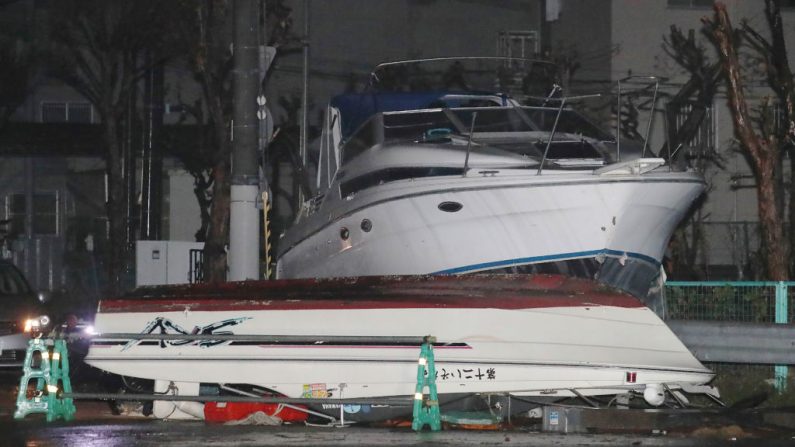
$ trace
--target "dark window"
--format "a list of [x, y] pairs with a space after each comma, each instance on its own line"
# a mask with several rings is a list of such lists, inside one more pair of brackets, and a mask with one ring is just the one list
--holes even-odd
[[41, 120], [45, 123], [62, 123], [67, 122], [67, 108], [66, 103], [49, 103], [41, 103]]
[[12, 194], [8, 196], [7, 203], [8, 209], [7, 218], [10, 220], [9, 233], [13, 236], [25, 233], [25, 217], [26, 203], [24, 194]]
[[92, 123], [92, 106], [88, 103], [68, 103], [68, 122], [75, 123]]
[[384, 114], [384, 140], [407, 139], [417, 141], [425, 139], [430, 134], [446, 131], [451, 133], [456, 132], [456, 127], [442, 111], [435, 111], [431, 112]]
[[340, 188], [341, 196], [346, 197], [368, 188], [386, 183], [414, 178], [444, 176], [463, 175], [464, 171], [463, 168], [439, 167], [405, 167], [401, 168], [391, 168], [369, 173], [355, 178], [341, 184]]
[[53, 235], [57, 234], [57, 198], [55, 194], [35, 194], [33, 198], [33, 233], [39, 235]]
[[376, 144], [378, 137], [376, 130], [378, 124], [375, 118], [370, 120], [359, 128], [347, 142], [346, 141], [342, 148], [342, 164], [345, 164]]
[[0, 296], [8, 296], [30, 294], [31, 292], [30, 288], [20, 271], [12, 265], [7, 263], [0, 263]]
[[671, 7], [699, 8], [711, 8], [713, 5], [713, 0], [668, 0], [668, 6]]
[[499, 108], [479, 109], [475, 110], [471, 109], [461, 109], [453, 110], [453, 112], [464, 124], [468, 131], [471, 125], [473, 113], [478, 112], [475, 118], [474, 129], [475, 132], [512, 132], [533, 131], [532, 127], [520, 116], [518, 111], [512, 108], [503, 107]]
[[[56, 235], [58, 232], [58, 220], [57, 195], [52, 193], [41, 193], [33, 195], [32, 230], [33, 234], [38, 235]], [[25, 219], [27, 212], [27, 206], [25, 194], [12, 194], [7, 197], [7, 218], [11, 220], [10, 234], [14, 235], [25, 234]]]
[[41, 120], [45, 123], [63, 123], [67, 122], [74, 123], [92, 123], [92, 107], [90, 103], [76, 102], [43, 102], [41, 105]]
[[[551, 144], [546, 158], [551, 160], [562, 159], [574, 159], [578, 158], [589, 159], [602, 158], [601, 154], [589, 143], [582, 141], [558, 141]], [[536, 148], [543, 154], [546, 147], [546, 142], [536, 144]]]
[[[614, 141], [613, 136], [599, 128], [590, 122], [583, 116], [572, 110], [563, 110], [557, 125], [556, 132], [578, 134], [601, 141]], [[555, 108], [531, 108], [523, 108], [530, 118], [532, 122], [538, 126], [539, 130], [547, 131], [551, 131], [553, 127], [559, 110]]]

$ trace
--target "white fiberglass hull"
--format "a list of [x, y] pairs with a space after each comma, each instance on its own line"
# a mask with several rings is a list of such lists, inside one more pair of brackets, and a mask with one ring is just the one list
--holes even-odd
[[[697, 174], [665, 171], [633, 175], [599, 175], [589, 171], [548, 173], [538, 176], [526, 172], [510, 174], [504, 170], [498, 175], [469, 174], [466, 178], [443, 179], [439, 178], [393, 183], [368, 190], [335, 206], [330, 214], [322, 210], [297, 224], [284, 237], [277, 272], [280, 278], [342, 277], [394, 274], [463, 273], [511, 268], [517, 266], [578, 259], [594, 259], [603, 265], [600, 279], [634, 293], [639, 288], [627, 283], [635, 281], [646, 288], [657, 271], [670, 236], [685, 212], [703, 190], [703, 179]], [[446, 212], [439, 207], [444, 202], [460, 204], [460, 211]], [[629, 270], [641, 265], [639, 270], [620, 272], [627, 265]]]
[[[300, 336], [434, 336], [438, 393], [505, 393], [534, 396], [570, 396], [573, 389], [584, 395], [607, 395], [629, 390], [642, 390], [646, 384], [667, 384], [674, 389], [708, 383], [712, 376], [653, 312], [628, 295], [602, 297], [603, 291], [567, 291], [559, 298], [539, 300], [538, 293], [507, 294], [503, 300], [497, 290], [484, 297], [477, 292], [460, 300], [406, 283], [403, 290], [429, 294], [415, 301], [327, 302], [240, 300], [224, 304], [202, 300], [128, 304], [115, 304], [115, 310], [101, 307], [94, 324], [99, 333], [174, 333], [174, 327], [189, 333], [208, 333], [206, 328], [219, 328], [212, 334], [274, 334]], [[335, 397], [346, 398], [413, 395], [416, 383], [419, 346], [382, 343], [335, 344], [331, 343], [277, 344], [256, 342], [186, 343], [147, 341], [93, 341], [85, 362], [112, 373], [148, 379], [181, 382], [254, 384], [291, 397], [306, 396], [307, 389], [321, 389]], [[559, 279], [567, 284], [578, 280]], [[442, 281], [461, 281], [450, 277]]]

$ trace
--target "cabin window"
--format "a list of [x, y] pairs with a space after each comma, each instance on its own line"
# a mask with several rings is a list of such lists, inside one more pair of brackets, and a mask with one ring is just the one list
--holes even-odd
[[501, 108], [458, 109], [452, 111], [462, 122], [468, 131], [471, 125], [473, 113], [477, 112], [474, 125], [474, 132], [528, 132], [534, 130], [527, 121], [523, 120], [518, 111], [512, 108], [501, 107]]
[[444, 129], [450, 129], [451, 132], [457, 129], [443, 111], [435, 111], [431, 112], [400, 113], [390, 114], [384, 114], [384, 134], [385, 140], [423, 140], [427, 132], [431, 130]]
[[[546, 158], [552, 160], [561, 159], [601, 159], [602, 155], [590, 144], [584, 141], [554, 141], [550, 146], [549, 151]], [[537, 150], [543, 155], [547, 142], [540, 142], [535, 144]]]
[[[590, 122], [584, 117], [573, 111], [564, 109], [561, 114], [555, 133], [565, 133], [578, 134], [601, 141], [614, 141], [614, 137], [608, 133], [602, 130]], [[551, 131], [554, 125], [558, 110], [557, 108], [543, 108], [527, 107], [523, 109], [528, 115], [534, 124], [542, 131]]]
[[377, 119], [373, 118], [360, 127], [344, 145], [342, 148], [342, 164], [345, 164], [376, 144], [379, 140], [379, 136], [377, 131], [380, 126]]
[[442, 167], [402, 167], [400, 168], [389, 168], [365, 174], [342, 183], [340, 186], [340, 192], [342, 197], [346, 197], [368, 188], [391, 182], [415, 178], [462, 175], [464, 172], [464, 168]]

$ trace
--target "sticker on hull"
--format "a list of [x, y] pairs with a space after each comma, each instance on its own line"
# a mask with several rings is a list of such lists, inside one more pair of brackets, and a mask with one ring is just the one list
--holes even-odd
[[[148, 323], [141, 334], [184, 335], [234, 335], [234, 332], [228, 330], [218, 331], [221, 329], [226, 328], [240, 324], [245, 321], [251, 319], [251, 317], [244, 317], [228, 319], [202, 326], [195, 326], [190, 332], [176, 323], [165, 317], [158, 317]], [[222, 340], [159, 340], [158, 343], [161, 348], [165, 348], [168, 346], [174, 346], [197, 345], [203, 348], [207, 348], [226, 342]], [[141, 343], [141, 340], [132, 340], [125, 345], [122, 350], [126, 350]]]

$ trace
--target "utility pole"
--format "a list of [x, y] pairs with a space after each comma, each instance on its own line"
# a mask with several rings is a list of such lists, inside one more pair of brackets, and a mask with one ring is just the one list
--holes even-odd
[[161, 239], [162, 189], [162, 171], [163, 167], [162, 152], [162, 129], [164, 113], [164, 68], [162, 63], [155, 63], [156, 57], [150, 49], [145, 58], [149, 67], [144, 78], [144, 117], [141, 165], [142, 172], [141, 185], [140, 240], [157, 240]]
[[259, 279], [259, 215], [256, 204], [259, 193], [258, 161], [257, 152], [258, 138], [257, 99], [260, 81], [258, 37], [259, 29], [259, 13], [257, 0], [234, 0], [234, 42], [233, 97], [234, 103], [232, 133], [232, 174], [230, 214], [229, 281], [235, 281], [253, 279]]
[[[304, 14], [302, 49], [303, 62], [302, 75], [301, 119], [299, 139], [299, 156], [301, 163], [300, 171], [296, 174], [301, 176], [301, 180], [306, 176], [308, 135], [307, 131], [308, 121], [309, 67], [310, 48], [309, 45], [310, 21], [310, 0], [304, 0], [303, 4]], [[299, 190], [296, 210], [300, 213], [309, 191], [304, 188], [305, 182], [301, 181]]]

